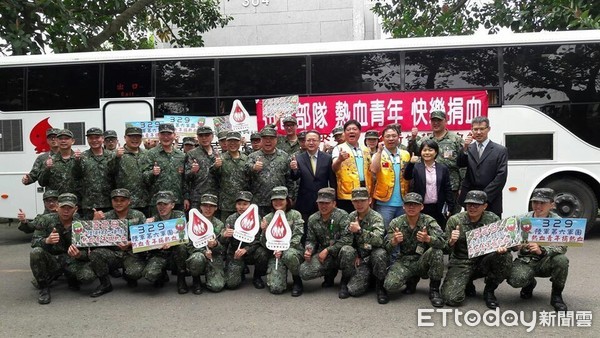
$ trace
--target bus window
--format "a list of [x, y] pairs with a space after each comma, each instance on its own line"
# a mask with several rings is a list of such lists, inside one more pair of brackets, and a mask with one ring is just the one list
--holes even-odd
[[547, 133], [545, 134], [509, 134], [505, 135], [505, 143], [508, 150], [508, 160], [553, 160], [553, 133]]
[[[222, 98], [219, 100], [218, 115], [219, 116], [230, 115], [233, 103], [237, 98]], [[243, 106], [246, 110], [250, 116], [256, 116], [256, 100], [266, 98], [264, 97], [255, 97], [251, 98], [247, 98], [239, 99]]]
[[23, 141], [22, 120], [0, 120], [0, 152], [10, 152], [23, 151]]
[[85, 131], [85, 123], [83, 122], [65, 122], [64, 124], [64, 128], [69, 130], [73, 133], [74, 137], [74, 144], [72, 145], [85, 145], [86, 141]]
[[305, 57], [289, 57], [285, 58], [263, 58], [241, 59], [225, 59], [219, 60], [219, 96], [280, 95], [294, 95], [306, 93], [306, 61]]
[[400, 90], [400, 58], [398, 53], [367, 53], [363, 54], [335, 55], [316, 55], [311, 57], [312, 61], [311, 75], [312, 79], [312, 84], [311, 93], [342, 93], [384, 91]]
[[180, 60], [178, 61], [156, 62], [156, 97], [191, 97], [214, 96], [215, 92], [214, 75], [214, 61], [194, 61]]
[[152, 68], [150, 62], [143, 62], [137, 63], [132, 62], [128, 63], [110, 63], [104, 65], [104, 85], [103, 92], [105, 98], [128, 97], [148, 97], [152, 96], [151, 82]]
[[405, 58], [406, 76], [405, 82], [407, 90], [458, 88], [499, 87], [498, 56], [497, 49], [486, 48], [484, 49], [449, 50], [406, 52]]
[[164, 115], [174, 115], [197, 116], [216, 116], [216, 103], [215, 99], [211, 98], [209, 99], [161, 100], [157, 99], [155, 101], [155, 118], [164, 117]]
[[99, 104], [99, 68], [97, 64], [90, 65], [49, 66], [39, 67], [28, 67], [27, 96], [27, 106], [28, 110], [47, 110], [70, 109], [97, 108]]
[[18, 68], [0, 68], [0, 111], [21, 111], [24, 109], [23, 104], [24, 68], [20, 67]]

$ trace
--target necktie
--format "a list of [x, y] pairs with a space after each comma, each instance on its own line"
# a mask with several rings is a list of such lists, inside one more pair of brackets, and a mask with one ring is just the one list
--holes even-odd
[[311, 165], [313, 173], [314, 174], [316, 174], [316, 155], [312, 155], [311, 158]]
[[479, 158], [481, 158], [483, 151], [484, 150], [483, 145], [482, 143], [478, 143], [478, 152]]

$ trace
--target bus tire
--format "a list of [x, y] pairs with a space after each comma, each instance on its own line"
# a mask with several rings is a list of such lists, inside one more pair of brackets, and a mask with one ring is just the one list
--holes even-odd
[[585, 183], [579, 179], [570, 177], [566, 177], [561, 179], [548, 182], [544, 187], [553, 188], [556, 194], [555, 200], [556, 206], [556, 211], [562, 218], [587, 218], [586, 235], [591, 231], [596, 221], [598, 210], [598, 201], [592, 189]]

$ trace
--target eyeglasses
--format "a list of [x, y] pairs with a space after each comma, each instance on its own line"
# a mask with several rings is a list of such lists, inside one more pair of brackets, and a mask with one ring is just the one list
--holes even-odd
[[472, 128], [472, 131], [476, 132], [480, 132], [484, 131], [490, 127], [480, 127], [478, 128]]

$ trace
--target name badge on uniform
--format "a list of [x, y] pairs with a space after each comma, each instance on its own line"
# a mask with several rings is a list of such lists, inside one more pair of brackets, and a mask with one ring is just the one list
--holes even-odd
[[451, 158], [453, 157], [453, 153], [452, 149], [448, 148], [445, 148], [443, 153], [443, 157], [447, 159]]
[[425, 251], [423, 246], [419, 245], [416, 248], [415, 252], [419, 255], [422, 255], [424, 252]]

